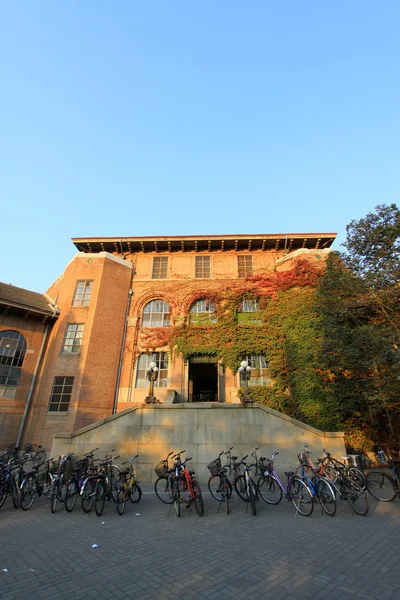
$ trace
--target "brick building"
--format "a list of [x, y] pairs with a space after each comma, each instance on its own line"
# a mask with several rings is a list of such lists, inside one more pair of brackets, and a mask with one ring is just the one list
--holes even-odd
[[[207, 296], [236, 284], [238, 280], [268, 271], [287, 270], [300, 256], [318, 262], [325, 257], [337, 234], [331, 233], [314, 234], [191, 236], [72, 239], [78, 251], [61, 275], [43, 295], [0, 283], [0, 448], [12, 443], [35, 442], [50, 448], [53, 434], [74, 431], [137, 403], [142, 404], [148, 392], [146, 369], [150, 362], [155, 362], [160, 370], [154, 394], [164, 403], [189, 402], [238, 402], [238, 375], [222, 365], [218, 357], [200, 353], [185, 360], [180, 353], [172, 352], [167, 342], [152, 342], [151, 332], [199, 319], [214, 323], [213, 306]], [[262, 383], [267, 370], [265, 357], [252, 356], [253, 367], [257, 367], [257, 382]], [[242, 309], [245, 313], [256, 310], [255, 303], [245, 300]]]

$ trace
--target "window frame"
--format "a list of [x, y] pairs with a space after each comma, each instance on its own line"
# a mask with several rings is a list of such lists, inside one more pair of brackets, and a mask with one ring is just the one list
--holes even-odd
[[[152, 279], [168, 279], [168, 257], [162, 256], [153, 256], [152, 275]], [[159, 266], [156, 268], [157, 262]]]
[[[54, 377], [53, 383], [47, 410], [48, 413], [67, 414], [69, 409], [74, 383], [74, 376], [68, 375], [59, 375]], [[66, 410], [61, 410], [61, 405], [66, 406]], [[71, 389], [65, 393], [65, 388], [69, 388]], [[59, 399], [55, 400], [55, 396], [59, 396]], [[61, 391], [55, 389], [62, 387]], [[56, 407], [57, 408], [52, 408], [52, 405]], [[60, 380], [64, 380], [61, 384]], [[68, 397], [68, 400], [63, 399]]]
[[[169, 327], [171, 323], [171, 315], [169, 303], [165, 300], [158, 298], [160, 299], [154, 299], [146, 303], [142, 310], [141, 323], [141, 327], [147, 328], [162, 327]], [[146, 311], [147, 306], [152, 308], [157, 303], [163, 303], [163, 309], [167, 306], [168, 311], [164, 310], [161, 311], [151, 310]], [[152, 319], [153, 315], [158, 315], [158, 321], [156, 316]]]
[[[85, 323], [67, 323], [62, 347], [62, 354], [79, 354], [81, 350], [82, 345], [82, 341], [85, 327]], [[68, 337], [69, 329], [67, 328], [75, 326], [74, 335], [73, 337]], [[67, 347], [67, 342], [68, 340], [72, 340], [72, 344], [68, 344], [71, 348], [70, 351]], [[80, 333], [83, 335], [77, 337], [76, 333]], [[78, 344], [76, 344], [76, 340], [80, 340]], [[78, 329], [80, 327], [82, 328], [79, 332]], [[79, 349], [74, 350], [75, 346]]]
[[[22, 371], [24, 361], [27, 351], [27, 343], [25, 337], [19, 331], [7, 329], [0, 331], [0, 379], [4, 378], [4, 382], [0, 383], [0, 386], [4, 386], [8, 388], [16, 388], [19, 383]], [[6, 345], [3, 345], [3, 340], [9, 340], [15, 342], [15, 343], [7, 345], [11, 347], [8, 349]], [[7, 336], [4, 334], [13, 334]]]
[[[244, 357], [244, 358], [252, 368], [249, 383], [249, 387], [262, 386], [267, 386], [271, 384], [271, 380], [269, 374], [269, 364], [265, 356], [261, 354], [260, 355], [252, 354]], [[253, 366], [256, 362], [257, 366]], [[264, 361], [265, 366], [262, 365]]]
[[[93, 286], [94, 280], [90, 280], [84, 279], [86, 280], [77, 280], [76, 283], [73, 297], [72, 302], [72, 307], [87, 307], [90, 305], [91, 295], [93, 290]], [[80, 284], [84, 284], [83, 287], [83, 291], [79, 291]], [[80, 298], [77, 297], [80, 296]]]
[[[210, 300], [206, 297], [202, 297], [194, 301], [190, 307], [189, 312], [189, 320], [190, 324], [195, 325], [208, 325], [217, 323], [217, 318], [214, 307]], [[202, 306], [202, 303], [204, 303], [207, 310], [192, 310], [196, 307], [198, 308]], [[212, 310], [208, 310], [211, 306]]]
[[140, 353], [137, 358], [136, 363], [135, 389], [145, 389], [149, 387], [149, 382], [146, 376], [146, 369], [151, 362], [155, 362], [160, 371], [157, 379], [154, 383], [154, 387], [163, 388], [168, 388], [169, 353], [164, 351], [165, 352]]
[[[237, 255], [238, 278], [244, 278], [253, 276], [253, 268], [252, 255]], [[242, 265], [240, 264], [241, 260], [243, 263]]]
[[262, 321], [259, 302], [258, 298], [248, 297], [243, 297], [241, 304], [241, 309], [237, 312], [238, 324], [243, 325], [261, 325]]
[[211, 279], [211, 256], [195, 256], [195, 279]]

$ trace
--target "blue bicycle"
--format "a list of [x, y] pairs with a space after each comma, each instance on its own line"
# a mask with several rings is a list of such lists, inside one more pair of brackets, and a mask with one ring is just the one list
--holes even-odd
[[298, 475], [306, 485], [310, 491], [314, 501], [317, 499], [325, 513], [330, 516], [334, 516], [336, 512], [336, 496], [333, 487], [324, 477], [321, 470], [312, 464], [309, 457], [310, 451], [304, 451], [298, 455], [301, 468]]

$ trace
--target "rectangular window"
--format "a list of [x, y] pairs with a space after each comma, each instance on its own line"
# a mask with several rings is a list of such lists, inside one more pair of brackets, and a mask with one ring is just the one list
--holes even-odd
[[75, 353], [79, 353], [80, 351], [83, 335], [85, 324], [81, 323], [80, 324], [74, 323], [69, 323], [66, 328], [66, 332], [63, 347], [63, 352]]
[[166, 279], [167, 277], [168, 261], [168, 257], [154, 257], [153, 262], [152, 279]]
[[56, 376], [54, 379], [53, 387], [48, 408], [48, 412], [67, 412], [69, 407], [73, 385], [74, 377], [66, 376]]
[[198, 257], [195, 257], [195, 278], [210, 278], [210, 257], [208, 256], [202, 256]]
[[242, 255], [237, 257], [238, 261], [238, 277], [241, 278], [248, 277], [253, 275], [252, 256], [250, 255]]
[[73, 300], [72, 306], [88, 306], [90, 301], [91, 294], [93, 285], [93, 280], [78, 280], [76, 284]]
[[136, 388], [149, 388], [149, 381], [146, 376], [146, 370], [151, 362], [155, 362], [159, 370], [158, 378], [155, 382], [155, 387], [167, 387], [168, 358], [168, 354], [165, 352], [157, 352], [159, 353], [145, 354], [141, 354], [138, 359], [136, 379]]
[[252, 355], [246, 357], [250, 367], [252, 368], [251, 375], [249, 382], [249, 386], [255, 386], [268, 385], [270, 382], [269, 374], [268, 363], [265, 357], [261, 355]]

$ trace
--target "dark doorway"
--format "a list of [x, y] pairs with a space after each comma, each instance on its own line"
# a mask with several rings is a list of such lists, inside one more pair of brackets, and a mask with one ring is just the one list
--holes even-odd
[[[218, 402], [218, 372], [216, 359], [212, 357], [195, 357], [190, 359], [189, 366], [189, 402]], [[207, 362], [199, 362], [202, 360], [200, 359], [207, 360]], [[211, 362], [212, 359], [216, 362]]]

